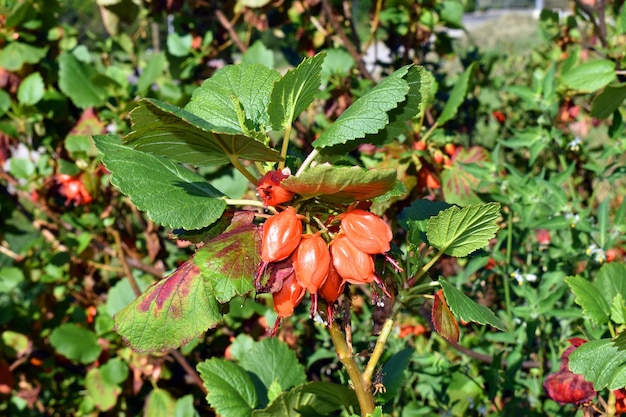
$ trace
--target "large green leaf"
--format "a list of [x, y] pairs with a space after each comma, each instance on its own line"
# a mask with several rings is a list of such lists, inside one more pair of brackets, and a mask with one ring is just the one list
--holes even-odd
[[306, 198], [312, 198], [317, 197], [328, 202], [349, 204], [355, 201], [366, 201], [383, 194], [392, 189], [398, 180], [395, 170], [364, 170], [358, 167], [338, 167], [327, 164], [322, 164], [310, 168], [298, 177], [292, 176], [282, 181], [281, 185], [287, 189]]
[[114, 316], [115, 324], [115, 329], [134, 350], [141, 351], [164, 351], [177, 348], [202, 334], [209, 328], [215, 326], [222, 318], [218, 303], [211, 288], [205, 281], [201, 275], [200, 270], [192, 261], [187, 261], [171, 274], [165, 278], [149, 287], [145, 292], [125, 308]]
[[194, 257], [194, 262], [200, 269], [203, 277], [219, 302], [226, 302], [236, 295], [245, 295], [253, 289], [253, 277], [260, 264], [261, 238], [258, 227], [252, 224], [240, 226], [228, 231], [209, 241], [197, 251]]
[[50, 342], [57, 352], [69, 359], [77, 361], [85, 364], [89, 364], [97, 360], [103, 348], [98, 343], [97, 335], [93, 332], [87, 329], [82, 328], [75, 324], [69, 323], [65, 323], [55, 328], [50, 334]]
[[283, 130], [293, 122], [301, 112], [305, 110], [312, 102], [315, 96], [319, 92], [321, 81], [320, 74], [325, 57], [325, 53], [319, 53], [313, 57], [306, 59], [296, 68], [287, 72], [279, 81], [275, 83], [271, 95], [271, 100], [269, 104], [269, 114], [272, 126], [276, 130]]
[[107, 97], [106, 90], [98, 86], [93, 80], [97, 73], [94, 67], [85, 64], [81, 62], [71, 53], [63, 52], [59, 58], [59, 86], [62, 92], [69, 97], [76, 106], [81, 108], [96, 107], [103, 105]]
[[455, 206], [445, 210], [429, 220], [427, 226], [427, 236], [429, 244], [451, 256], [460, 257], [466, 256], [478, 249], [485, 247], [494, 236], [498, 229], [497, 220], [500, 214], [500, 203], [489, 203], [480, 205], [473, 205], [461, 208]]
[[488, 324], [498, 329], [502, 330], [506, 329], [504, 324], [490, 309], [475, 302], [451, 284], [444, 280], [438, 280], [442, 288], [448, 305], [457, 318], [463, 321], [470, 322], [475, 322], [481, 324]]
[[320, 149], [352, 142], [353, 148], [362, 142], [355, 139], [363, 139], [369, 134], [374, 134], [385, 128], [390, 122], [390, 110], [395, 109], [402, 102], [406, 100], [409, 92], [409, 85], [404, 78], [410, 67], [406, 66], [393, 73], [372, 89], [367, 92], [344, 111], [322, 134], [313, 144], [315, 148]]
[[599, 391], [605, 388], [611, 390], [620, 389], [626, 387], [626, 350], [621, 350], [609, 339], [602, 339], [584, 343], [571, 353], [569, 357], [569, 368], [573, 373], [583, 374], [586, 380], [593, 383], [595, 390]]
[[582, 307], [583, 311], [590, 319], [599, 324], [607, 323], [610, 313], [610, 300], [606, 300], [603, 295], [604, 289], [601, 291], [598, 287], [582, 277], [576, 276], [571, 276], [564, 279], [576, 297], [575, 302]]
[[[257, 394], [252, 379], [245, 370], [235, 363], [219, 358], [213, 358], [197, 364], [197, 369], [204, 384], [208, 391], [207, 400], [212, 407], [223, 417], [249, 417], [257, 403]], [[265, 359], [258, 357], [257, 361], [262, 361]]]
[[616, 79], [615, 66], [615, 62], [605, 59], [594, 59], [572, 67], [561, 76], [561, 82], [568, 88], [585, 92], [592, 92], [600, 89]]
[[[311, 417], [313, 416], [318, 417], [333, 415], [337, 410], [341, 409], [341, 402], [328, 389], [320, 390], [320, 385], [326, 383], [315, 382], [298, 386], [278, 396], [269, 406], [262, 410], [254, 410], [251, 417], [300, 417], [304, 416]], [[333, 385], [337, 388], [336, 395], [344, 392], [347, 388], [343, 386], [332, 384], [326, 385]]]
[[[281, 78], [279, 73], [260, 64], [240, 64], [238, 65], [230, 65], [222, 68], [195, 90], [189, 103], [185, 106], [186, 110], [215, 125], [245, 134], [248, 130], [258, 131], [264, 131], [269, 122], [268, 107], [273, 86]], [[245, 120], [241, 120], [241, 107], [245, 115]]]
[[626, 83], [620, 83], [618, 84], [610, 84], [605, 87], [604, 90], [593, 99], [591, 109], [591, 116], [601, 119], [608, 118], [616, 110], [620, 107], [626, 98]]
[[123, 139], [125, 144], [132, 145], [135, 149], [167, 157], [178, 162], [201, 166], [218, 165], [227, 163], [233, 159], [241, 158], [256, 161], [278, 161], [282, 159], [278, 152], [253, 138], [245, 136], [230, 127], [216, 126], [187, 111], [175, 106], [153, 99], [142, 99], [131, 113], [131, 118], [133, 131]]
[[116, 135], [94, 135], [94, 140], [106, 167], [111, 173], [111, 182], [127, 195], [140, 210], [145, 210], [155, 222], [174, 228], [197, 229], [207, 226], [219, 219], [227, 206], [222, 194], [205, 181], [202, 177], [182, 166], [164, 158], [135, 150], [121, 144], [120, 140]]
[[460, 106], [464, 102], [470, 82], [470, 77], [472, 76], [476, 66], [476, 63], [471, 63], [455, 84], [451, 92], [448, 100], [436, 122], [438, 126], [444, 124], [455, 116]]

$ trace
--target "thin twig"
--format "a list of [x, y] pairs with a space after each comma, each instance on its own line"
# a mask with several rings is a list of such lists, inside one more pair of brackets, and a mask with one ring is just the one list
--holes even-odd
[[215, 11], [216, 16], [221, 25], [226, 29], [229, 34], [232, 41], [236, 44], [240, 51], [244, 53], [247, 51], [247, 47], [245, 45], [241, 40], [234, 28], [231, 22], [230, 22], [219, 8], [216, 8]]
[[173, 350], [169, 352], [179, 364], [191, 378], [196, 386], [200, 388], [204, 394], [207, 394], [208, 392], [207, 388], [204, 385], [202, 380], [199, 376], [197, 372], [192, 368], [184, 356], [177, 350]]
[[118, 257], [122, 266], [124, 273], [127, 277], [135, 295], [137, 297], [141, 296], [141, 291], [134, 277], [130, 268], [126, 261], [126, 257], [124, 252], [119, 231], [115, 230], [110, 231], [114, 238], [116, 245], [118, 253]]

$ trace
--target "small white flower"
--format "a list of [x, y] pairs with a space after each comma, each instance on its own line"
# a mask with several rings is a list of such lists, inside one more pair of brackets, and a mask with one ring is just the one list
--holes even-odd
[[571, 151], [575, 151], [575, 152], [580, 150], [580, 146], [582, 143], [582, 142], [581, 138], [577, 136], [571, 141], [567, 144], [567, 146]]

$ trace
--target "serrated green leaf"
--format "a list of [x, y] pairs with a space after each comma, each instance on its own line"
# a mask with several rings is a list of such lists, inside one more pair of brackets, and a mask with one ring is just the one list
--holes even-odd
[[253, 277], [260, 264], [261, 242], [261, 235], [257, 226], [251, 224], [237, 227], [211, 240], [196, 252], [193, 263], [200, 268], [203, 277], [212, 289], [218, 301], [223, 303], [228, 301], [236, 295], [245, 295], [253, 289]]
[[298, 361], [295, 352], [290, 349], [287, 345], [275, 338], [266, 338], [257, 343], [241, 358], [239, 363], [245, 370], [254, 374], [258, 377], [267, 391], [275, 380], [278, 382], [283, 390], [287, 390], [306, 381], [306, 376], [304, 368]]
[[136, 108], [131, 111], [131, 118], [133, 131], [124, 138], [124, 143], [132, 146], [138, 150], [155, 154], [183, 163], [200, 166], [222, 165], [235, 159], [240, 158], [256, 161], [278, 161], [283, 160], [277, 151], [254, 139], [243, 135], [228, 127], [216, 126], [183, 109], [155, 99], [141, 99]]
[[575, 295], [575, 302], [580, 305], [585, 313], [590, 319], [599, 324], [605, 323], [608, 321], [610, 312], [609, 302], [607, 302], [603, 296], [604, 290], [600, 291], [597, 286], [588, 281], [584, 278], [577, 276], [572, 276], [565, 278], [565, 281]]
[[605, 59], [594, 59], [572, 67], [561, 76], [561, 82], [568, 88], [585, 92], [592, 92], [601, 89], [616, 79], [615, 66], [615, 62]]
[[322, 67], [326, 54], [322, 52], [310, 58], [306, 59], [296, 68], [287, 72], [279, 81], [274, 84], [268, 109], [270, 120], [274, 130], [283, 130], [290, 126], [297, 117], [302, 112], [312, 103], [315, 96], [319, 91], [321, 83], [320, 75]]
[[57, 352], [69, 359], [77, 361], [84, 364], [88, 364], [97, 360], [103, 348], [98, 343], [96, 334], [90, 330], [79, 327], [75, 324], [70, 323], [66, 323], [54, 328], [50, 335], [50, 342]]
[[22, 80], [17, 92], [17, 97], [20, 104], [27, 105], [33, 105], [39, 102], [43, 98], [45, 91], [45, 86], [42, 78], [40, 72], [34, 72]]
[[611, 390], [620, 389], [626, 387], [626, 351], [621, 350], [609, 339], [602, 339], [584, 343], [573, 351], [569, 357], [569, 369], [575, 373], [584, 375], [586, 380], [593, 383], [595, 390], [599, 391], [605, 388]]
[[122, 390], [118, 385], [108, 383], [104, 378], [99, 368], [92, 368], [87, 373], [85, 380], [85, 387], [95, 406], [101, 411], [107, 411], [113, 408], [117, 402], [117, 399]]
[[[215, 125], [240, 133], [245, 133], [249, 130], [263, 131], [269, 123], [268, 106], [274, 83], [280, 79], [280, 74], [276, 71], [259, 64], [241, 64], [227, 66], [222, 68], [195, 90], [189, 103], [185, 106], [186, 110]], [[249, 125], [245, 126], [241, 125], [237, 109], [241, 104]]]
[[427, 237], [430, 245], [443, 251], [450, 256], [463, 257], [481, 248], [485, 247], [494, 236], [498, 229], [497, 220], [500, 214], [500, 203], [489, 203], [487, 204], [467, 206], [463, 208], [453, 207], [445, 210], [429, 220], [427, 226]]
[[614, 262], [612, 263], [607, 263], [602, 266], [595, 277], [593, 285], [597, 288], [606, 302], [608, 306], [619, 293], [623, 299], [626, 299], [626, 264], [618, 262]]
[[451, 119], [455, 116], [459, 108], [464, 101], [468, 90], [470, 77], [473, 75], [475, 68], [477, 64], [474, 62], [468, 66], [468, 67], [455, 84], [450, 94], [449, 98], [436, 122], [437, 125], [442, 125]]
[[145, 67], [141, 73], [137, 81], [137, 95], [141, 96], [145, 96], [149, 90], [151, 86], [163, 72], [167, 63], [166, 55], [162, 52], [161, 52], [152, 55], [148, 60]]
[[111, 182], [125, 194], [129, 196], [131, 200], [140, 210], [144, 210], [157, 223], [174, 228], [197, 229], [207, 226], [218, 220], [226, 208], [226, 204], [221, 193], [205, 181], [203, 177], [165, 158], [141, 152], [122, 145], [118, 137], [110, 134], [93, 136], [99, 152], [103, 155], [102, 161], [111, 173]]
[[500, 330], [506, 330], [504, 323], [488, 308], [477, 303], [471, 299], [452, 285], [444, 280], [438, 280], [443, 290], [448, 305], [458, 319], [468, 322], [475, 322], [481, 324], [488, 324]]
[[305, 384], [296, 387], [287, 392], [283, 393], [274, 400], [269, 406], [262, 410], [254, 410], [251, 417], [290, 417], [313, 416], [326, 416], [331, 415], [340, 408], [340, 404], [328, 400], [332, 397], [324, 396], [320, 396], [310, 392], [312, 390], [309, 384]]
[[192, 261], [187, 261], [180, 266], [170, 275], [149, 287], [145, 292], [125, 308], [114, 316], [116, 330], [135, 351], [164, 351], [177, 348], [202, 334], [209, 328], [218, 324], [222, 318], [218, 303], [211, 288], [207, 285], [201, 275], [198, 267], [194, 265]]
[[611, 311], [610, 316], [612, 321], [618, 324], [622, 324], [626, 323], [626, 308], [625, 301], [621, 294], [617, 294], [613, 299], [610, 306]]
[[396, 71], [362, 96], [349, 106], [321, 135], [318, 139], [313, 142], [313, 146], [317, 149], [327, 148], [336, 145], [342, 145], [352, 141], [352, 148], [364, 141], [356, 141], [356, 139], [363, 139], [369, 134], [374, 134], [385, 128], [390, 121], [389, 111], [399, 106], [400, 102], [406, 100], [409, 89], [409, 85], [404, 78], [409, 70], [408, 66]]
[[247, 417], [252, 415], [252, 411], [257, 404], [257, 395], [251, 378], [246, 371], [236, 364], [226, 360], [217, 358], [213, 358], [197, 364], [197, 369], [208, 391], [207, 400], [212, 407], [223, 417]]
[[310, 168], [303, 173], [299, 177], [291, 176], [283, 180], [280, 184], [285, 188], [306, 198], [312, 198], [317, 197], [328, 202], [348, 204], [357, 201], [369, 200], [385, 193], [393, 188], [398, 180], [395, 170], [364, 170], [358, 167], [340, 167], [327, 164], [322, 164]]
[[94, 83], [91, 78], [97, 74], [94, 68], [81, 62], [71, 53], [63, 52], [59, 58], [59, 87], [62, 92], [71, 99], [76, 106], [82, 108], [102, 106], [108, 96], [105, 90]]
[[156, 388], [148, 396], [145, 407], [143, 417], [170, 417], [174, 415], [176, 405], [176, 401], [170, 393], [164, 389]]

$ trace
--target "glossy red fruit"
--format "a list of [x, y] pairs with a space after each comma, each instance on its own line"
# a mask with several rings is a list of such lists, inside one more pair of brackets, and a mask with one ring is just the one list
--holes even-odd
[[374, 264], [372, 256], [358, 249], [345, 234], [339, 234], [332, 242], [330, 247], [332, 262], [337, 272], [343, 280], [355, 284], [371, 283], [376, 278], [374, 272]]
[[295, 278], [295, 273], [291, 274], [283, 281], [281, 289], [273, 294], [274, 308], [278, 314], [279, 318], [284, 317], [288, 317], [292, 315], [296, 306], [300, 303], [304, 296], [306, 291], [297, 281]]
[[328, 303], [334, 303], [339, 297], [343, 293], [345, 286], [345, 282], [337, 272], [334, 266], [332, 263], [332, 261], [328, 271], [327, 277], [323, 285], [318, 289], [318, 295]]
[[498, 123], [502, 124], [506, 121], [506, 117], [505, 114], [498, 110], [494, 110], [492, 113], [492, 115], [498, 122]]
[[264, 206], [274, 206], [292, 200], [294, 193], [288, 190], [281, 185], [282, 180], [289, 177], [290, 173], [288, 169], [281, 170], [275, 170], [267, 172], [257, 183], [257, 192], [260, 198], [262, 199]]
[[330, 263], [330, 254], [327, 243], [319, 234], [303, 235], [298, 246], [292, 256], [292, 262], [296, 277], [296, 279], [302, 287], [306, 288], [311, 294], [316, 294], [318, 290], [324, 283], [328, 274]]
[[439, 150], [437, 150], [433, 153], [432, 158], [433, 156], [433, 161], [437, 164], [441, 164], [443, 161], [443, 153]]
[[357, 249], [368, 254], [381, 254], [390, 251], [390, 242], [392, 238], [392, 232], [388, 225], [378, 216], [370, 212], [359, 209], [354, 209], [340, 216], [341, 218], [341, 227], [343, 232]]
[[456, 151], [456, 147], [455, 145], [451, 143], [447, 143], [446, 145], [445, 143], [444, 149], [445, 153], [449, 156], [453, 156], [454, 155]]
[[289, 206], [287, 209], [267, 219], [263, 228], [263, 232], [261, 260], [266, 263], [279, 261], [288, 258], [299, 244], [302, 234], [302, 224], [294, 208]]

